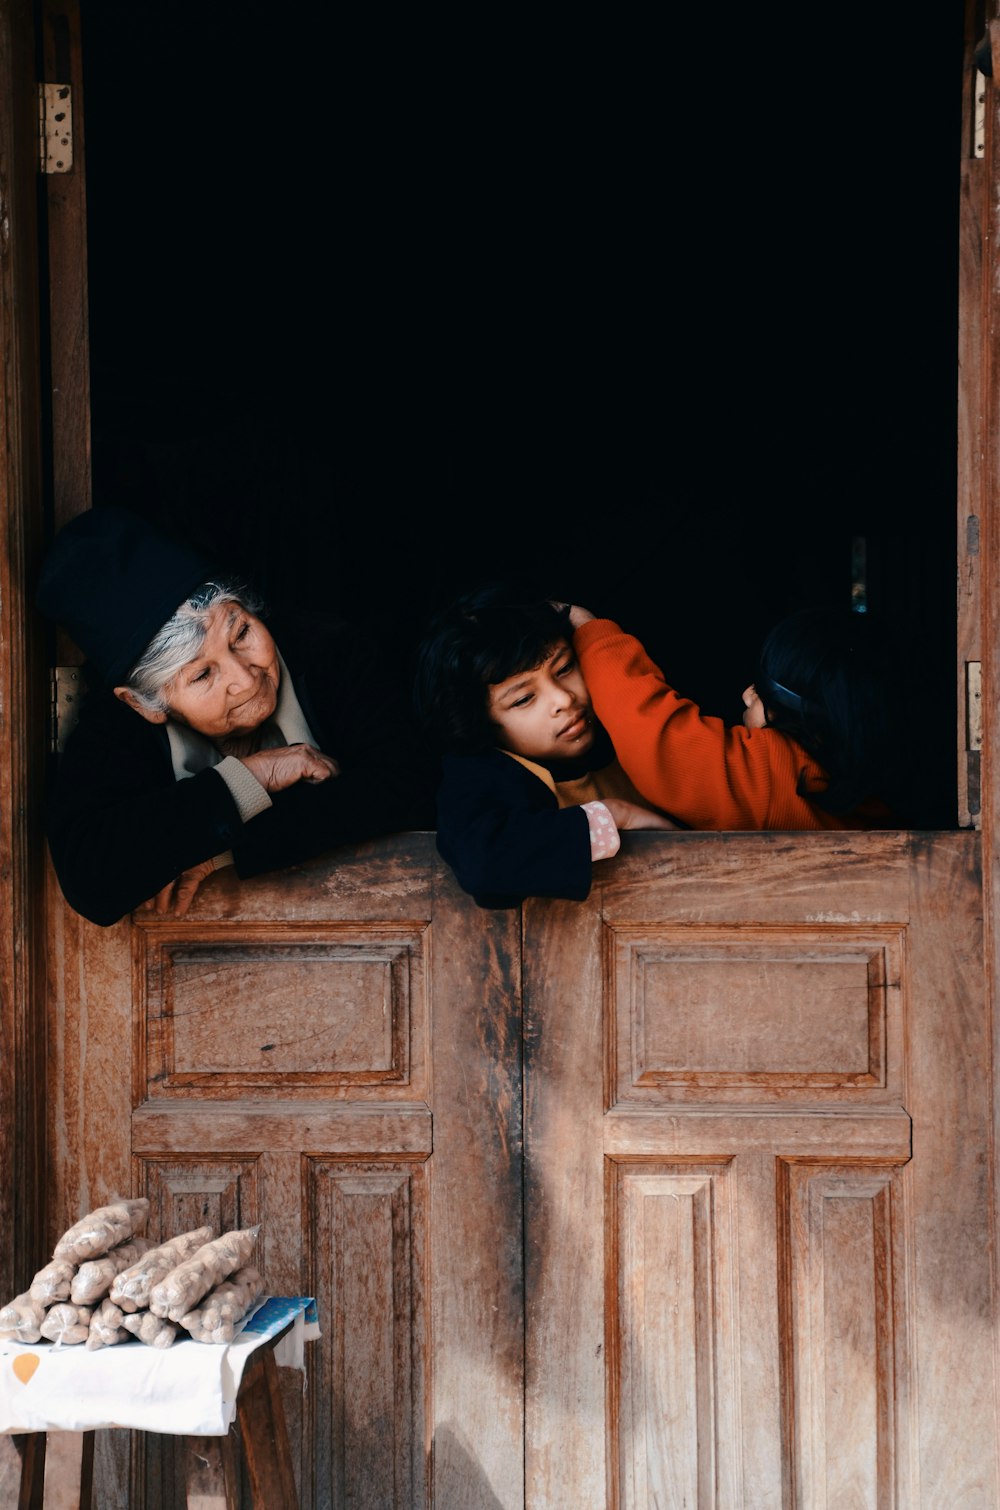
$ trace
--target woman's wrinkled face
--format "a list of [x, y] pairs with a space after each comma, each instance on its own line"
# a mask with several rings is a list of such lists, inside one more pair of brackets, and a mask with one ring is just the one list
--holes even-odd
[[218, 604], [210, 614], [208, 627], [200, 653], [182, 668], [163, 691], [171, 717], [214, 740], [250, 733], [275, 712], [280, 674], [280, 666], [274, 640], [261, 621], [239, 605], [230, 601]]
[[497, 731], [497, 744], [502, 748], [530, 759], [568, 759], [586, 752], [592, 745], [595, 733], [590, 697], [573, 650], [565, 640], [560, 640], [538, 667], [522, 672], [489, 687], [488, 713]]

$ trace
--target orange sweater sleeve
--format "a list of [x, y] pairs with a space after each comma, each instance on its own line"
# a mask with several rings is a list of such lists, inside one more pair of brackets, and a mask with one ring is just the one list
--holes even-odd
[[697, 706], [674, 691], [638, 641], [609, 620], [594, 619], [579, 627], [573, 639], [596, 713], [612, 739], [618, 759], [635, 786], [649, 801], [694, 829], [840, 829], [848, 826], [842, 818], [826, 813], [798, 793], [800, 778], [808, 790], [821, 791], [826, 780], [820, 767], [790, 737], [772, 729], [748, 730], [702, 714]]

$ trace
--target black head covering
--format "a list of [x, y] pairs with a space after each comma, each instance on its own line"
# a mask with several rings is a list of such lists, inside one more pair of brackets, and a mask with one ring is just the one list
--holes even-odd
[[105, 683], [111, 687], [121, 685], [154, 636], [197, 587], [214, 576], [211, 562], [200, 552], [174, 540], [138, 516], [118, 507], [104, 506], [79, 514], [61, 529], [43, 564], [35, 602], [44, 615], [60, 623]]

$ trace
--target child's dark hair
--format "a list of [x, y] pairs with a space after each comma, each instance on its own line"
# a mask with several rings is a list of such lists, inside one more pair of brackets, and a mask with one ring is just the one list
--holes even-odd
[[769, 725], [790, 735], [818, 761], [830, 779], [826, 791], [809, 799], [834, 815], [848, 813], [867, 798], [883, 795], [889, 771], [890, 717], [887, 678], [869, 621], [851, 610], [815, 609], [798, 612], [774, 626], [764, 642], [754, 686], [766, 709]]
[[435, 617], [417, 651], [414, 690], [417, 712], [428, 736], [440, 749], [458, 753], [476, 753], [496, 746], [496, 732], [488, 714], [488, 686], [540, 665], [560, 640], [572, 641], [568, 607], [557, 608], [548, 600], [525, 600], [513, 588], [495, 583], [464, 595]]

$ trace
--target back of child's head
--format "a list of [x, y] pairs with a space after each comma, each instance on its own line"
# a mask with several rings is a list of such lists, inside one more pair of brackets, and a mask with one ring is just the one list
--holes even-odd
[[488, 713], [488, 688], [520, 672], [537, 668], [560, 640], [571, 640], [568, 608], [558, 609], [546, 600], [528, 599], [506, 584], [491, 584], [463, 595], [434, 618], [417, 651], [414, 692], [417, 711], [428, 737], [442, 750], [468, 754], [494, 747], [496, 731]]
[[767, 711], [769, 725], [789, 734], [819, 762], [830, 780], [824, 794], [811, 800], [831, 813], [845, 814], [869, 797], [884, 795], [884, 784], [888, 780], [891, 724], [889, 689], [881, 652], [868, 619], [849, 609], [818, 608], [793, 614], [772, 628], [762, 647], [755, 687]]

